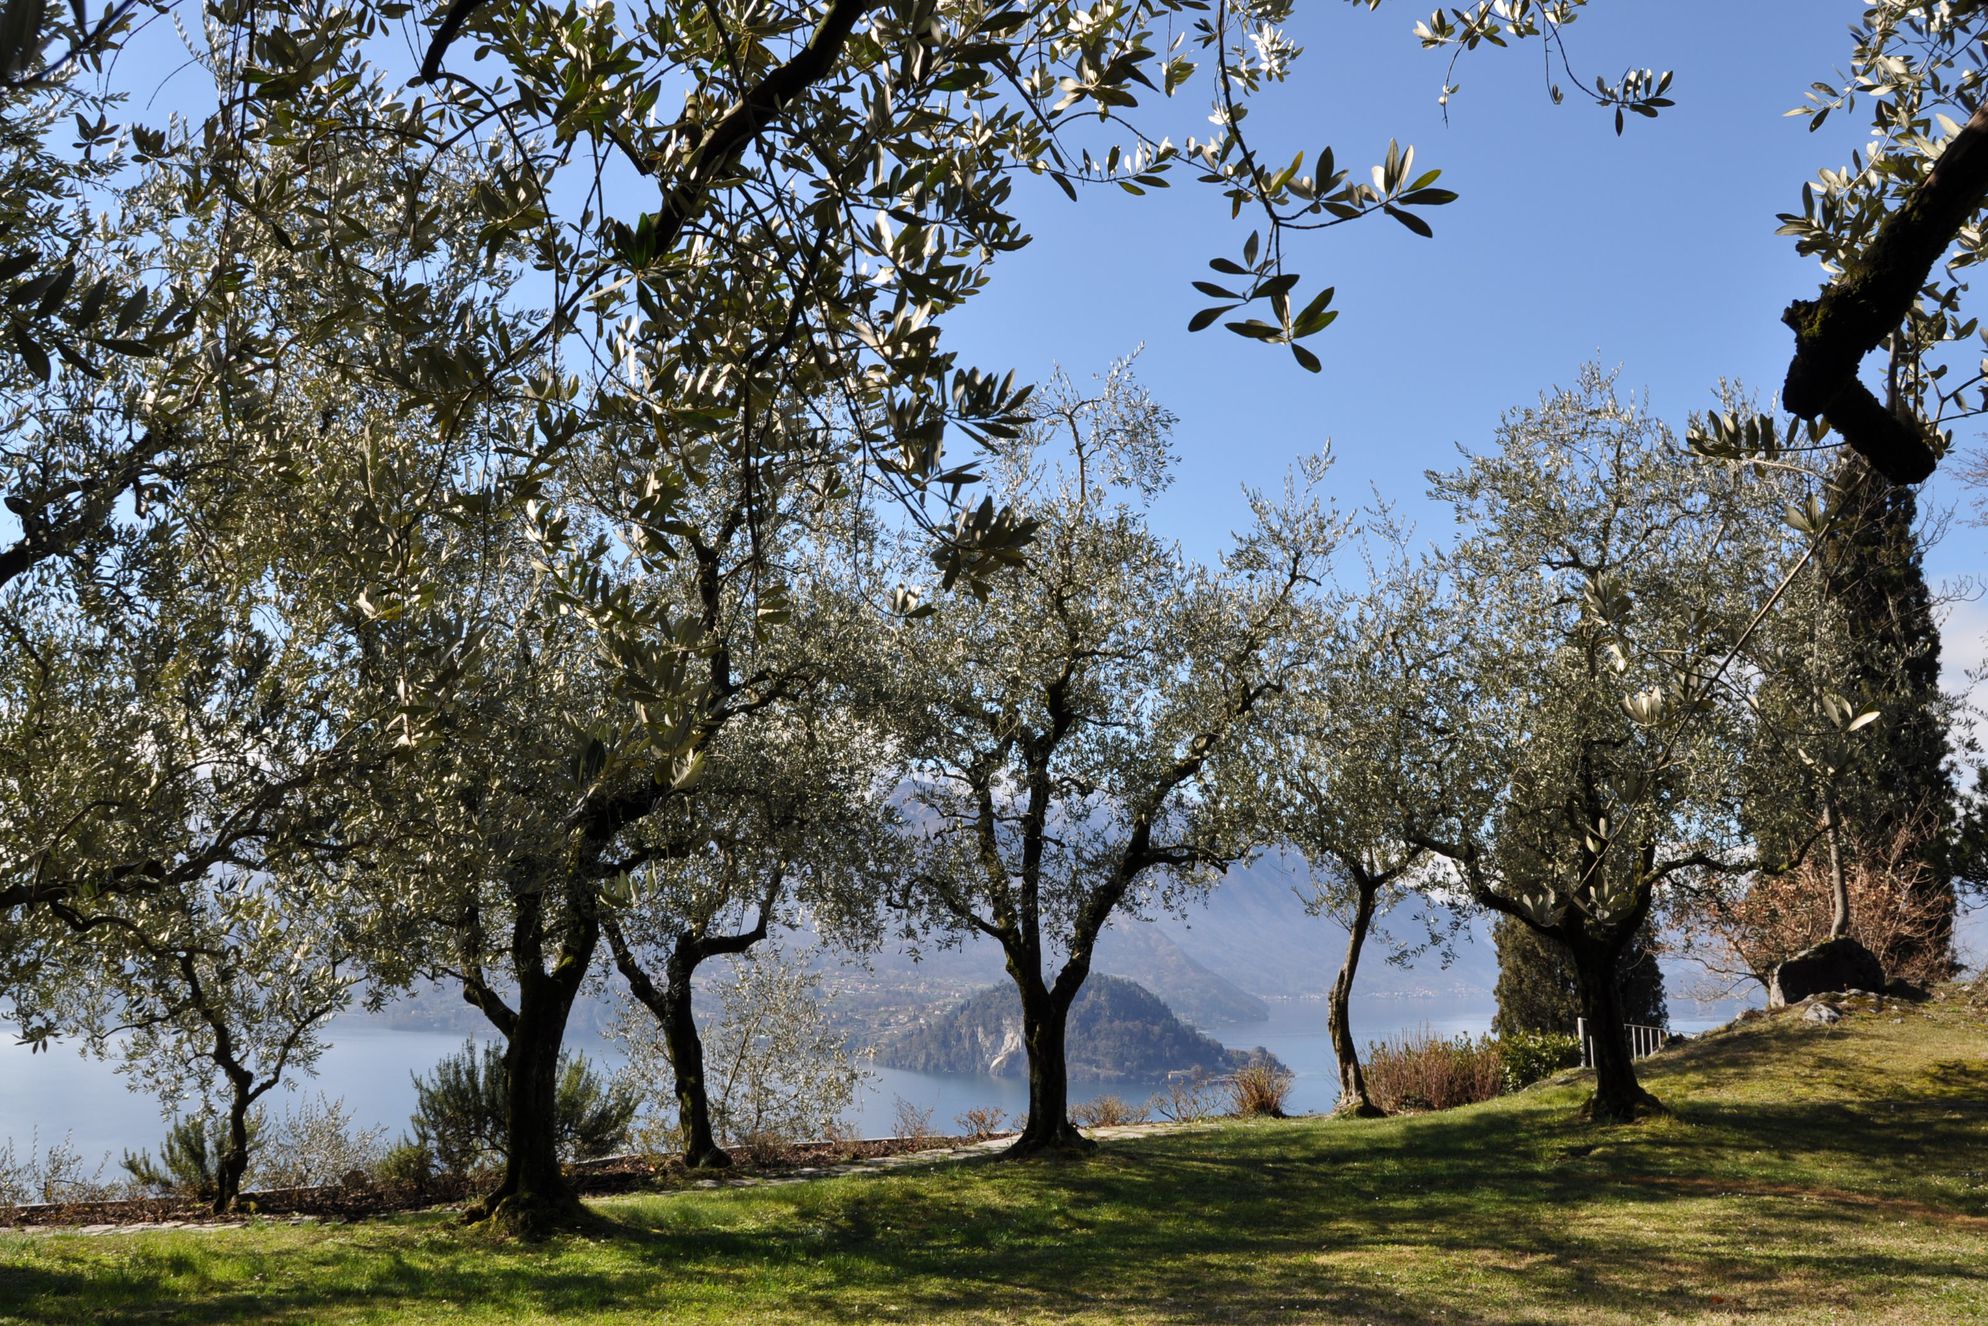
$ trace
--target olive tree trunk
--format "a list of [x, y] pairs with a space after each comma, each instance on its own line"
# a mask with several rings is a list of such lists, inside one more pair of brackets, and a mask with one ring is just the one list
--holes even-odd
[[705, 1076], [703, 1047], [693, 1010], [692, 980], [695, 964], [673, 953], [668, 967], [666, 1002], [660, 1016], [674, 1075], [674, 1092], [679, 1108], [680, 1129], [685, 1164], [692, 1168], [721, 1168], [731, 1166], [731, 1157], [715, 1140]]
[[1018, 980], [1022, 997], [1022, 1030], [1027, 1059], [1029, 1091], [1028, 1117], [1022, 1131], [1005, 1153], [1011, 1156], [1024, 1156], [1049, 1151], [1090, 1149], [1096, 1145], [1069, 1120], [1069, 1097], [1066, 1047], [1068, 1014], [1073, 995], [1061, 995], [1037, 981]]
[[1622, 1122], [1662, 1110], [1662, 1104], [1641, 1087], [1635, 1072], [1617, 976], [1621, 953], [1627, 944], [1627, 933], [1611, 941], [1578, 934], [1561, 935], [1573, 955], [1581, 1005], [1596, 1078], [1595, 1092], [1583, 1112], [1595, 1122]]
[[249, 1159], [250, 1144], [248, 1114], [255, 1098], [250, 1075], [241, 1069], [223, 1067], [230, 1086], [226, 1138], [215, 1165], [216, 1188], [212, 1208], [215, 1214], [224, 1214], [234, 1210], [238, 1204]]
[[1361, 881], [1349, 930], [1347, 950], [1328, 1000], [1328, 1030], [1339, 1073], [1340, 1097], [1334, 1113], [1365, 1117], [1378, 1117], [1385, 1113], [1370, 1097], [1356, 1046], [1350, 1028], [1350, 996], [1365, 941], [1370, 931], [1377, 904], [1378, 888]]
[[716, 1142], [705, 1077], [704, 1050], [694, 1013], [693, 978], [698, 967], [710, 957], [743, 953], [765, 938], [779, 882], [775, 881], [752, 929], [735, 934], [709, 935], [693, 929], [680, 932], [673, 939], [666, 962], [663, 986], [659, 988], [644, 968], [619, 925], [611, 920], [603, 923], [613, 957], [633, 996], [656, 1018], [663, 1031], [671, 1065], [685, 1164], [691, 1168], [719, 1168], [731, 1166], [731, 1156]]
[[529, 1237], [542, 1234], [576, 1211], [577, 1200], [566, 1180], [559, 1159], [556, 1105], [559, 1059], [572, 1000], [552, 979], [543, 976], [521, 982], [516, 1021], [506, 1049], [508, 1133], [504, 1175], [497, 1189], [483, 1201], [479, 1214]]
[[[494, 1020], [507, 1038], [505, 1062], [508, 1077], [507, 1146], [503, 1178], [496, 1189], [466, 1212], [467, 1219], [488, 1221], [525, 1238], [540, 1238], [581, 1215], [578, 1199], [565, 1177], [558, 1154], [557, 1084], [564, 1031], [599, 938], [599, 921], [587, 907], [568, 902], [563, 940], [549, 969], [544, 963], [541, 927], [545, 902], [543, 893], [518, 897], [511, 956], [519, 990], [514, 1015]], [[487, 990], [472, 999], [489, 1009], [494, 999]]]

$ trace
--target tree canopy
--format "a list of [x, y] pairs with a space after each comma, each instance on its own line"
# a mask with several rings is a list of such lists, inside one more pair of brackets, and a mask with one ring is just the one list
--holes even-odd
[[[876, 912], [1001, 945], [1023, 1007], [1033, 1072], [1023, 1151], [1074, 1142], [1062, 1075], [1064, 1022], [1113, 914], [1212, 887], [1222, 868], [1280, 841], [1328, 871], [1313, 900], [1354, 916], [1337, 1040], [1362, 936], [1389, 888], [1446, 881], [1570, 951], [1589, 1018], [1604, 1029], [1598, 1114], [1634, 1114], [1614, 970], [1663, 884], [1779, 863], [1817, 826], [1834, 854], [1847, 798], [1894, 828], [1910, 812], [1872, 748], [1950, 800], [1923, 587], [1853, 577], [1842, 540], [1882, 543], [1879, 560], [1910, 570], [1910, 503], [1887, 486], [1924, 479], [1952, 444], [1947, 430], [1988, 407], [1969, 303], [1988, 154], [1978, 7], [1875, 3], [1854, 32], [1850, 74], [1811, 95], [1812, 126], [1868, 103], [1872, 144], [1781, 219], [1829, 282], [1785, 315], [1795, 334], [1783, 424], [1734, 402], [1688, 430], [1700, 462], [1592, 371], [1502, 428], [1496, 450], [1432, 480], [1463, 528], [1441, 555], [1413, 567], [1404, 545], [1364, 599], [1328, 581], [1349, 523], [1323, 495], [1312, 441], [1283, 493], [1251, 493], [1252, 522], [1217, 563], [1198, 563], [1149, 518], [1167, 485], [1171, 415], [1116, 366], [1091, 390], [966, 360], [958, 315], [1044, 224], [1037, 179], [1071, 198], [1192, 183], [1235, 223], [1223, 253], [1188, 255], [1181, 312], [1319, 371], [1335, 294], [1308, 233], [1368, 220], [1426, 237], [1454, 197], [1411, 146], [1389, 139], [1369, 168], [1328, 147], [1270, 141], [1249, 118], [1275, 86], [1306, 75], [1289, 0], [0, 1], [0, 992], [28, 1038], [131, 1030], [134, 1069], [193, 1062], [228, 1102], [222, 1205], [244, 1172], [248, 1107], [291, 1067], [363, 974], [379, 998], [422, 978], [451, 981], [504, 1042], [507, 1175], [484, 1209], [537, 1229], [569, 1198], [554, 1145], [559, 1052], [604, 942], [641, 1001], [671, 1025], [684, 1108], [698, 1101], [688, 976], [698, 959], [755, 945], [793, 905], [850, 936], [876, 929]], [[1670, 75], [1634, 68], [1615, 80], [1571, 75], [1569, 29], [1587, 0], [1502, 0], [1436, 11], [1415, 38], [1457, 60], [1520, 44], [1618, 129], [1669, 107]], [[152, 112], [127, 56], [179, 44], [188, 66], [170, 109]], [[1835, 631], [1795, 674], [1793, 636], [1762, 628], [1798, 602], [1867, 631]], [[1848, 482], [1816, 487], [1794, 456], [1842, 439], [1862, 457]], [[1863, 692], [1889, 669], [1912, 684], [1881, 732]]]

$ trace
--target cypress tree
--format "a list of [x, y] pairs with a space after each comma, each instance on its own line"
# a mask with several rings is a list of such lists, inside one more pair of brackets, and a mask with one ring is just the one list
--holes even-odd
[[1970, 890], [1980, 899], [1988, 900], [1988, 763], [1976, 768], [1976, 785], [1957, 818], [1951, 863], [1957, 891], [1963, 888]]
[[[1559, 941], [1539, 934], [1512, 917], [1500, 917], [1492, 930], [1499, 964], [1493, 1032], [1500, 1036], [1521, 1032], [1547, 1032], [1572, 1035], [1581, 1012], [1577, 975], [1571, 954]], [[1629, 1023], [1661, 1027], [1667, 1025], [1667, 1007], [1662, 975], [1646, 925], [1629, 943], [1617, 971], [1617, 988]]]
[[1882, 719], [1865, 732], [1854, 763], [1844, 772], [1841, 796], [1848, 849], [1873, 866], [1894, 860], [1901, 843], [1911, 868], [1898, 871], [1902, 886], [1914, 892], [1909, 911], [1922, 920], [1913, 934], [1884, 955], [1890, 968], [1939, 977], [1951, 973], [1955, 898], [1950, 848], [1954, 825], [1954, 788], [1948, 767], [1947, 706], [1939, 688], [1940, 640], [1916, 526], [1916, 499], [1911, 488], [1891, 483], [1856, 455], [1848, 453], [1837, 475], [1844, 517], [1821, 550], [1820, 569], [1825, 597], [1836, 610], [1829, 616], [1841, 632], [1842, 689], [1859, 703], [1881, 710]]

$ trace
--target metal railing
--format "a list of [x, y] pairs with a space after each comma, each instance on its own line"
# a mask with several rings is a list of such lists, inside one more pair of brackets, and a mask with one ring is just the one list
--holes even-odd
[[[1628, 1035], [1632, 1060], [1642, 1059], [1657, 1052], [1668, 1041], [1669, 1035], [1665, 1028], [1640, 1024], [1624, 1024]], [[1584, 1018], [1577, 1017], [1576, 1037], [1580, 1045], [1582, 1058], [1581, 1067], [1588, 1068], [1593, 1066], [1592, 1040], [1587, 1032]]]

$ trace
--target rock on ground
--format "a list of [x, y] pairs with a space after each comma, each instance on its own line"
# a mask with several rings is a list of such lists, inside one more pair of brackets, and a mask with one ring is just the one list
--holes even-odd
[[1877, 958], [1855, 939], [1843, 937], [1826, 941], [1801, 952], [1781, 963], [1774, 971], [1769, 990], [1768, 1007], [1778, 1008], [1799, 1002], [1815, 994], [1855, 990], [1882, 992], [1886, 985], [1885, 973]]

